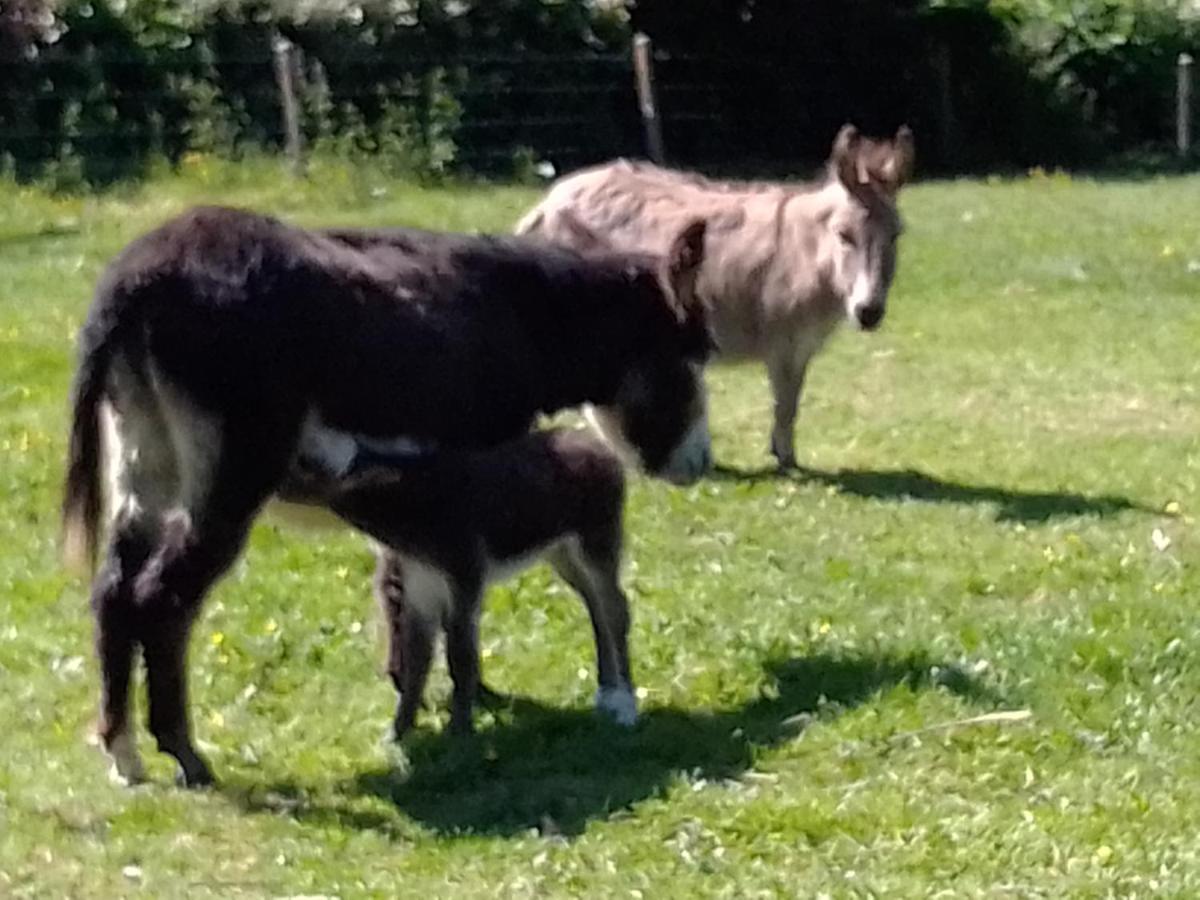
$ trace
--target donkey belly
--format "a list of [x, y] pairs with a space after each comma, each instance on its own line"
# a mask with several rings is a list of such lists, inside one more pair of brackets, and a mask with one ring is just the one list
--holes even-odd
[[274, 524], [292, 529], [322, 533], [340, 531], [348, 528], [347, 524], [324, 506], [306, 504], [283, 500], [274, 496], [268, 503], [264, 511], [266, 519]]
[[297, 458], [333, 477], [341, 477], [347, 474], [362, 453], [393, 459], [398, 463], [415, 459], [438, 450], [436, 442], [400, 434], [392, 435], [366, 435], [337, 428], [327, 424], [315, 413], [310, 413], [303, 426], [297, 448]]
[[[364, 435], [336, 428], [327, 424], [316, 413], [311, 413], [303, 424], [295, 456], [305, 468], [317, 470], [324, 477], [334, 480], [347, 476], [360, 456], [366, 452], [377, 460], [381, 457], [395, 461], [398, 465], [435, 451], [436, 444], [402, 435], [386, 437]], [[305, 530], [327, 531], [349, 528], [343, 520], [318, 501], [307, 503], [300, 498], [288, 495], [287, 500], [278, 496], [272, 498], [266, 510], [268, 517], [277, 523]]]

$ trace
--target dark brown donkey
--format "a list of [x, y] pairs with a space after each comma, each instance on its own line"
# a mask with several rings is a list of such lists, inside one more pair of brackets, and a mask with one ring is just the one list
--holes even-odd
[[375, 250], [236, 209], [200, 208], [178, 217], [126, 247], [104, 274], [81, 334], [64, 505], [64, 537], [69, 557], [90, 558], [97, 544], [103, 503], [100, 474], [105, 455], [113, 462], [112, 518], [107, 555], [91, 589], [103, 689], [98, 733], [121, 778], [136, 781], [143, 772], [128, 720], [128, 693], [135, 650], [140, 646], [147, 670], [150, 728], [160, 749], [176, 758], [186, 785], [210, 783], [210, 770], [191, 742], [186, 700], [185, 658], [189, 632], [205, 593], [235, 559], [261, 506], [276, 491], [302, 445], [336, 473], [362, 449], [378, 452], [488, 447], [526, 432], [535, 415], [588, 402], [609, 408], [650, 472], [682, 482], [700, 477], [709, 459], [700, 367], [710, 349], [705, 317], [692, 288], [703, 254], [704, 224], [683, 227], [667, 255], [583, 254], [530, 241], [408, 231]]
[[561, 429], [528, 434], [490, 450], [427, 454], [384, 465], [368, 463], [342, 479], [297, 465], [279, 493], [290, 500], [321, 504], [389, 549], [377, 572], [376, 594], [390, 629], [388, 671], [400, 695], [394, 734], [400, 739], [415, 723], [438, 632], [445, 630], [447, 660], [454, 684], [451, 728], [468, 733], [480, 687], [478, 620], [485, 587], [543, 559], [583, 598], [592, 621], [598, 669], [597, 707], [623, 726], [636, 722], [636, 703], [630, 676], [627, 645], [628, 605], [620, 584], [624, 474], [620, 461], [590, 433]]

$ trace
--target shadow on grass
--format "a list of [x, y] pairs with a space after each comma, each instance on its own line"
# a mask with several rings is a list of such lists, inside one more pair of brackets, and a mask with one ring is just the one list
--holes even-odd
[[422, 730], [406, 739], [407, 772], [374, 769], [336, 787], [337, 799], [316, 798], [296, 783], [230, 789], [230, 793], [249, 811], [275, 811], [316, 826], [367, 829], [398, 837], [404, 829], [391, 810], [379, 810], [379, 799], [416, 823], [443, 835], [520, 835], [534, 828], [546, 835], [577, 835], [593, 820], [618, 816], [635, 804], [663, 794], [678, 776], [716, 780], [737, 779], [753, 768], [756, 751], [795, 738], [812, 719], [828, 720], [865, 702], [879, 691], [903, 684], [915, 690], [938, 686], [975, 702], [994, 707], [1000, 700], [961, 670], [937, 665], [923, 656], [868, 658], [823, 655], [776, 661], [765, 666], [770, 686], [761, 698], [727, 711], [703, 712], [664, 707], [646, 709], [635, 729], [620, 729], [589, 710], [552, 708], [527, 698], [515, 698], [496, 716], [495, 723], [468, 740]]
[[1090, 515], [1107, 516], [1130, 510], [1156, 514], [1160, 512], [1119, 495], [1088, 495], [1071, 492], [1031, 492], [986, 485], [972, 485], [943, 480], [915, 469], [893, 470], [848, 470], [826, 471], [801, 467], [785, 471], [774, 467], [751, 470], [717, 465], [712, 477], [719, 480], [750, 482], [777, 480], [791, 480], [832, 486], [840, 492], [870, 499], [889, 500], [915, 500], [924, 502], [972, 505], [991, 504], [997, 506], [995, 520], [1040, 523], [1059, 517]]

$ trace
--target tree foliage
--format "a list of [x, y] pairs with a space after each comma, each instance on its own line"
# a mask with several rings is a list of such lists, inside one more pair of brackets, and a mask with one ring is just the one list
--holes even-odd
[[0, 162], [26, 176], [45, 171], [95, 182], [129, 175], [159, 154], [174, 160], [192, 149], [235, 155], [247, 146], [273, 148], [281, 142], [271, 45], [282, 35], [303, 49], [306, 63], [300, 77], [308, 138], [353, 154], [385, 155], [400, 169], [437, 173], [457, 164], [496, 172], [521, 159], [550, 157], [562, 168], [640, 149], [640, 135], [628, 68], [629, 32], [648, 31], [658, 48], [657, 75], [669, 149], [676, 161], [710, 167], [760, 165], [788, 168], [820, 159], [838, 125], [850, 120], [879, 133], [908, 122], [918, 131], [923, 166], [950, 168], [1080, 162], [1168, 137], [1177, 53], [1200, 44], [1200, 20], [1187, 0], [661, 0], [299, 0], [0, 0]]

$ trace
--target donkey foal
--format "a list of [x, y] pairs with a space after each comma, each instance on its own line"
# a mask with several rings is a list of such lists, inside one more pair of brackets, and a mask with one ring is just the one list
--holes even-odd
[[478, 621], [485, 587], [544, 558], [584, 600], [593, 625], [598, 671], [597, 707], [625, 726], [637, 719], [627, 651], [628, 604], [619, 582], [625, 480], [621, 464], [601, 442], [587, 433], [560, 429], [529, 434], [487, 451], [442, 452], [384, 464], [368, 463], [340, 479], [298, 472], [283, 493], [304, 501], [318, 501], [383, 545], [376, 574], [375, 591], [389, 626], [389, 673], [400, 695], [394, 733], [399, 739], [413, 726], [421, 702], [438, 628], [445, 630], [447, 660], [453, 682], [451, 729], [464, 734], [472, 730], [472, 711], [480, 692]]

